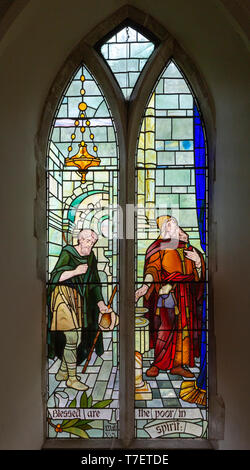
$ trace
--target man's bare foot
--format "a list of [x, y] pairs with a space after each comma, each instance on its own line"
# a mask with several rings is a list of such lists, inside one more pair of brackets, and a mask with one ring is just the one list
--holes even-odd
[[193, 378], [194, 376], [194, 374], [190, 371], [181, 367], [182, 366], [177, 366], [179, 367], [172, 368], [170, 371], [171, 374], [175, 375], [179, 375], [186, 378]]

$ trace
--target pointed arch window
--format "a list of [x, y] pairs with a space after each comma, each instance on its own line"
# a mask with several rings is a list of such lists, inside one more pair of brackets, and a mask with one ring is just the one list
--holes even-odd
[[[135, 396], [136, 434], [138, 438], [153, 438], [157, 437], [176, 438], [207, 437], [207, 423], [207, 317], [206, 286], [207, 278], [207, 200], [208, 176], [205, 134], [195, 98], [184, 76], [172, 59], [166, 66], [150, 96], [143, 115], [138, 140], [136, 162], [136, 193], [137, 203], [136, 222], [135, 283], [138, 297], [135, 336], [138, 385]], [[164, 416], [169, 416], [170, 420], [164, 420]]]
[[148, 31], [132, 22], [126, 21], [94, 44], [90, 51], [97, 65], [93, 66], [93, 59], [81, 62], [64, 89], [53, 117], [48, 141], [46, 171], [47, 185], [47, 437], [52, 443], [64, 438], [68, 443], [80, 438], [86, 447], [99, 440], [104, 446], [126, 446], [127, 439], [136, 447], [150, 441], [157, 447], [169, 445], [185, 446], [189, 440], [206, 443], [209, 437], [208, 396], [208, 163], [208, 148], [205, 127], [198, 100], [178, 62], [170, 52], [155, 74], [161, 41]]
[[[158, 43], [157, 39], [152, 35], [147, 32], [143, 34], [142, 31], [138, 31], [135, 26], [131, 26], [129, 22], [125, 22], [122, 27], [120, 26], [118, 30], [109, 35], [105, 42], [102, 41], [96, 46], [112, 71], [124, 95], [125, 99], [129, 99], [139, 76]], [[151, 41], [149, 38], [151, 36]]]
[[[118, 236], [109, 237], [110, 223], [115, 236], [115, 221], [113, 209], [117, 203], [119, 188], [119, 149], [117, 143], [116, 128], [107, 102], [98, 84], [85, 65], [81, 65], [73, 76], [62, 97], [54, 118], [48, 143], [47, 172], [48, 248], [47, 278], [48, 330], [48, 430], [49, 438], [93, 438], [118, 437], [118, 421], [119, 405], [118, 394], [119, 372], [119, 328], [118, 324], [119, 300]], [[110, 309], [111, 304], [116, 315], [111, 318], [105, 318], [105, 311]], [[113, 324], [111, 332], [109, 323]], [[71, 414], [66, 413], [67, 408]]]

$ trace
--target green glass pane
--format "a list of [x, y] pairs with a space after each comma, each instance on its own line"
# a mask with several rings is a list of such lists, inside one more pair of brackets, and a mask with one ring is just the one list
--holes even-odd
[[99, 152], [103, 157], [107, 156], [109, 157], [116, 156], [117, 154], [117, 148], [116, 143], [100, 143], [99, 146]]
[[100, 95], [101, 93], [97, 85], [94, 81], [86, 80], [84, 83], [84, 87], [86, 94], [86, 96], [96, 95]]
[[154, 49], [154, 45], [152, 44], [145, 44], [140, 43], [136, 44], [131, 44], [130, 47], [130, 53], [131, 57], [140, 58], [148, 58], [152, 53]]
[[136, 82], [139, 75], [139, 73], [129, 73], [129, 86], [132, 87], [134, 86]]
[[[137, 32], [134, 28], [129, 27], [125, 27], [111, 38], [101, 48], [101, 53], [114, 74], [125, 98], [129, 98], [139, 75], [154, 49], [155, 45], [145, 37]], [[129, 72], [138, 72], [133, 75]]]
[[192, 139], [193, 137], [193, 119], [191, 118], [174, 118], [172, 119], [173, 131], [173, 139]]
[[66, 96], [78, 96], [80, 95], [80, 91], [82, 87], [82, 84], [80, 80], [74, 80], [70, 85], [68, 89], [67, 88]]
[[188, 208], [196, 207], [196, 200], [195, 195], [191, 194], [180, 195], [180, 207], [183, 208], [187, 207]]
[[178, 109], [179, 105], [178, 104], [178, 95], [167, 95], [161, 94], [163, 95], [156, 95], [156, 107], [159, 109]]
[[68, 109], [67, 104], [62, 104], [60, 107], [59, 111], [58, 112], [57, 117], [67, 117]]
[[193, 98], [191, 94], [189, 95], [182, 95], [181, 93], [180, 98], [180, 108], [188, 109], [192, 109], [193, 107]]
[[165, 118], [156, 118], [156, 139], [168, 139], [171, 137], [171, 133], [172, 125], [171, 119]]
[[194, 156], [193, 152], [189, 152], [187, 151], [185, 152], [176, 152], [176, 164], [179, 165], [193, 165], [194, 163]]
[[164, 80], [164, 89], [165, 93], [190, 93], [190, 91], [184, 79], [167, 78], [165, 79]]
[[89, 108], [90, 107], [96, 109], [98, 108], [103, 101], [103, 97], [99, 96], [101, 97], [95, 96], [96, 97], [87, 96], [86, 97], [85, 101]]
[[172, 61], [167, 67], [162, 76], [165, 77], [183, 78], [180, 72], [176, 66]]
[[125, 73], [118, 73], [117, 75], [116, 73], [116, 78], [121, 88], [126, 88], [128, 85], [129, 75]]
[[172, 186], [186, 185], [188, 186], [191, 182], [191, 171], [187, 169], [188, 170], [180, 170], [168, 169], [170, 170], [165, 170], [165, 184]]
[[175, 153], [173, 152], [158, 152], [157, 155], [157, 161], [158, 165], [173, 165], [175, 162]]
[[110, 115], [108, 108], [105, 102], [106, 101], [102, 101], [97, 110], [95, 111], [94, 116], [97, 117], [106, 117]]
[[107, 47], [109, 47], [109, 58], [112, 59], [121, 59], [125, 58], [129, 56], [129, 54], [127, 50], [128, 47], [124, 46], [124, 44], [111, 44]]

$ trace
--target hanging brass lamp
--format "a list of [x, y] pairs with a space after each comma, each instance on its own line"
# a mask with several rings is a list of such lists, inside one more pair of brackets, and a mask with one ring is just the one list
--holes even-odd
[[88, 153], [86, 144], [82, 147], [80, 143], [80, 147], [79, 150], [77, 154], [71, 157], [66, 158], [65, 163], [66, 166], [74, 166], [78, 168], [78, 172], [81, 176], [81, 183], [85, 183], [86, 179], [86, 175], [88, 170], [90, 167], [99, 166], [101, 161], [101, 159]]
[[[80, 79], [82, 83], [82, 87], [80, 93], [82, 97], [82, 101], [78, 104], [79, 114], [79, 118], [75, 122], [75, 129], [71, 136], [71, 142], [68, 148], [69, 155], [65, 160], [65, 166], [70, 167], [78, 167], [78, 172], [81, 176], [81, 183], [86, 183], [86, 175], [90, 167], [95, 167], [100, 165], [101, 159], [97, 155], [97, 147], [94, 143], [93, 150], [96, 154], [96, 156], [91, 155], [87, 150], [87, 146], [84, 140], [85, 126], [89, 128], [90, 134], [90, 138], [93, 142], [94, 138], [94, 134], [90, 131], [90, 122], [88, 119], [85, 121], [85, 125], [83, 119], [86, 119], [86, 114], [87, 104], [83, 101], [83, 97], [85, 93], [83, 86], [85, 79], [84, 75], [81, 75]], [[70, 154], [72, 150], [72, 144], [76, 137], [76, 130], [80, 124], [81, 119], [81, 124], [80, 131], [82, 134], [82, 140], [79, 146], [79, 151], [74, 156], [70, 157]]]

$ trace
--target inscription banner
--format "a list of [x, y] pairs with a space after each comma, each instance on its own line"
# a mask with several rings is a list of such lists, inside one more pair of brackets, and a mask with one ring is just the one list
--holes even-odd
[[200, 408], [179, 409], [181, 408], [153, 408], [151, 409], [147, 408], [135, 409], [135, 418], [138, 419], [167, 419], [171, 420], [176, 419], [204, 419], [202, 415]]
[[200, 424], [193, 422], [186, 421], [182, 420], [174, 420], [170, 421], [166, 421], [155, 423], [149, 424], [144, 427], [144, 430], [147, 431], [151, 438], [157, 438], [173, 434], [179, 433], [188, 435], [196, 437], [202, 437], [205, 431], [207, 426], [207, 422], [199, 422]]
[[48, 410], [50, 415], [52, 419], [73, 419], [77, 418], [81, 419], [102, 420], [106, 420], [110, 421], [112, 417], [112, 415], [113, 409], [97, 409], [93, 410], [93, 409], [74, 408], [68, 409], [70, 408], [49, 408]]

